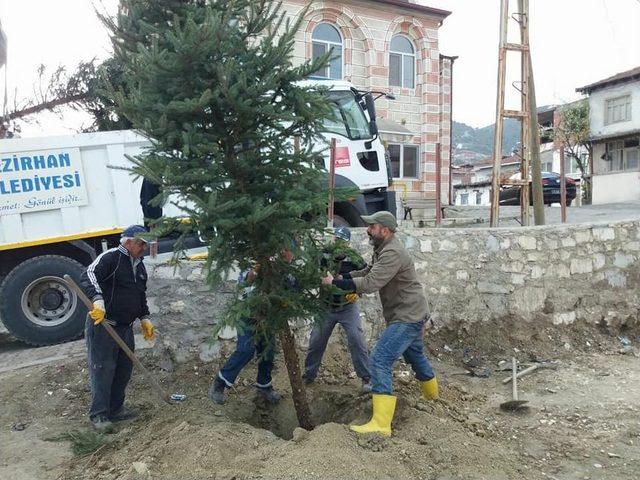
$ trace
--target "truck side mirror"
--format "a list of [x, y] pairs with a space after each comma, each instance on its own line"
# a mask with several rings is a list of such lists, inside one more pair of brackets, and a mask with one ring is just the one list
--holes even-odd
[[371, 120], [369, 123], [369, 129], [372, 136], [374, 137], [378, 135], [378, 129], [377, 124], [375, 120]]
[[376, 119], [376, 117], [375, 104], [372, 93], [369, 92], [364, 95], [365, 103], [365, 107], [369, 115], [371, 121]]
[[376, 121], [376, 117], [375, 102], [372, 93], [369, 92], [364, 95], [365, 107], [369, 116], [370, 121], [369, 123], [370, 127], [369, 127], [371, 135], [375, 137], [378, 133], [378, 129]]

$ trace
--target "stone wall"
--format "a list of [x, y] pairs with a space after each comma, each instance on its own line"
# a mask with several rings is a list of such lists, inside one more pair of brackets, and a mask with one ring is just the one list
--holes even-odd
[[[436, 327], [467, 328], [472, 324], [486, 322], [536, 322], [559, 325], [577, 322], [594, 323], [603, 321], [614, 327], [638, 322], [640, 306], [640, 221], [606, 224], [485, 229], [408, 229], [397, 233], [415, 259], [416, 268], [425, 288]], [[163, 344], [178, 362], [191, 355], [198, 355], [204, 360], [217, 358], [225, 343], [207, 344], [217, 317], [234, 290], [232, 282], [212, 293], [204, 283], [201, 262], [183, 262], [177, 267], [161, 264], [149, 265], [150, 276], [149, 293], [150, 307], [163, 334]], [[366, 295], [360, 302], [367, 340], [372, 345], [384, 325], [377, 295]], [[364, 229], [354, 229], [352, 244], [369, 258], [371, 252]], [[299, 331], [298, 340], [303, 348], [309, 328], [308, 324]], [[233, 332], [224, 332], [223, 337], [233, 339]]]
[[609, 224], [589, 224], [518, 228], [423, 230], [411, 230], [400, 234], [416, 261], [416, 267], [424, 284], [434, 316], [440, 325], [480, 322], [507, 319], [567, 324], [579, 321], [594, 323], [604, 320], [607, 324], [618, 326], [630, 321], [637, 321], [640, 304], [640, 221]]

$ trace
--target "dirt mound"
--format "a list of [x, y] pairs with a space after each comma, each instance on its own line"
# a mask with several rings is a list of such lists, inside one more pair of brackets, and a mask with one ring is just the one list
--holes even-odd
[[[229, 419], [224, 407], [220, 410], [205, 408], [204, 413], [189, 409], [182, 411], [149, 414], [118, 433], [114, 442], [95, 465], [72, 474], [68, 478], [179, 478], [246, 479], [261, 478], [276, 479], [349, 478], [359, 479], [382, 478], [394, 479], [437, 478], [526, 478], [513, 461], [516, 452], [493, 448], [491, 440], [451, 404], [460, 401], [460, 393], [456, 388], [445, 389], [443, 400], [430, 404], [418, 400], [416, 395], [402, 398], [398, 406], [393, 437], [385, 438], [375, 435], [359, 436], [349, 430], [346, 424], [324, 423], [311, 432], [296, 430], [292, 440], [284, 440], [271, 432]], [[337, 415], [366, 418], [369, 402], [355, 397]], [[289, 399], [271, 414], [278, 421], [282, 411], [293, 409]], [[231, 415], [238, 415], [243, 408], [241, 404], [229, 407]], [[149, 473], [139, 474], [134, 463], [145, 465]]]
[[[256, 401], [249, 380], [254, 373], [253, 368], [246, 371], [237, 389], [230, 392], [229, 402], [223, 406], [215, 406], [205, 398], [209, 381], [215, 369], [211, 365], [192, 364], [182, 366], [173, 378], [179, 379], [179, 385], [173, 384], [170, 391], [183, 391], [188, 384], [189, 398], [186, 403], [171, 407], [158, 405], [139, 378], [134, 381], [130, 397], [142, 402], [137, 405], [142, 411], [141, 417], [112, 435], [110, 444], [95, 458], [77, 462], [63, 478], [72, 479], [154, 478], [271, 479], [353, 478], [358, 479], [383, 478], [395, 479], [436, 478], [527, 478], [522, 467], [514, 459], [518, 454], [507, 448], [496, 449], [491, 428], [469, 419], [467, 411], [486, 401], [483, 395], [471, 395], [454, 383], [444, 380], [441, 399], [435, 402], [421, 401], [415, 380], [406, 379], [401, 364], [396, 373], [402, 381], [398, 382], [398, 404], [394, 421], [394, 435], [387, 439], [373, 434], [360, 436], [348, 430], [348, 423], [368, 421], [371, 409], [369, 396], [359, 395], [358, 380], [342, 377], [339, 384], [326, 384], [322, 378], [338, 378], [329, 370], [307, 391], [318, 428], [310, 432], [296, 429], [295, 413], [289, 394], [278, 407], [269, 407]], [[278, 388], [286, 393], [284, 366], [279, 365], [276, 382]]]

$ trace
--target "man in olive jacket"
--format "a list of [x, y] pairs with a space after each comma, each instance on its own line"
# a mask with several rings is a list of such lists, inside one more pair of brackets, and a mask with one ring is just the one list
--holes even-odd
[[379, 292], [387, 327], [380, 337], [370, 357], [370, 364], [373, 399], [373, 415], [371, 420], [363, 425], [351, 426], [352, 430], [361, 433], [378, 432], [388, 436], [391, 432], [391, 423], [395, 409], [396, 397], [392, 395], [392, 365], [401, 355], [412, 367], [417, 378], [421, 383], [422, 396], [426, 399], [434, 399], [438, 397], [438, 383], [432, 368], [423, 351], [423, 331], [425, 322], [429, 319], [428, 307], [422, 286], [417, 277], [413, 261], [404, 246], [395, 236], [397, 221], [391, 212], [382, 211], [362, 218], [368, 225], [367, 233], [374, 250], [371, 264], [364, 269], [336, 279], [330, 274], [323, 278], [323, 284], [328, 285], [332, 284], [344, 290], [361, 294]]

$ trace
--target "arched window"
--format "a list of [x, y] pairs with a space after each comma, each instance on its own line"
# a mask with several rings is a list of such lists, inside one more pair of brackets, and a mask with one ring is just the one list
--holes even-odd
[[389, 62], [389, 85], [407, 88], [415, 88], [415, 52], [412, 43], [404, 36], [397, 35], [392, 38], [390, 45]]
[[331, 59], [329, 65], [316, 72], [316, 75], [326, 78], [341, 80], [343, 67], [343, 46], [342, 39], [338, 30], [333, 25], [326, 23], [321, 23], [313, 30], [312, 37], [312, 55], [314, 59], [331, 50]]

